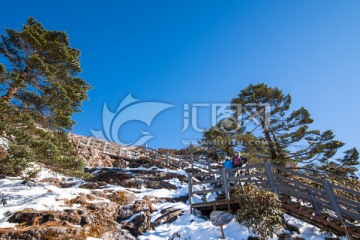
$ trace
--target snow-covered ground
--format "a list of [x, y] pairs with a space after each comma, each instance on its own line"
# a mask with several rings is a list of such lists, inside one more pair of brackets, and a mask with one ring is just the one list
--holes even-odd
[[[89, 193], [89, 190], [77, 187], [83, 182], [81, 179], [68, 178], [45, 169], [42, 169], [38, 177], [37, 182], [48, 177], [54, 177], [68, 181], [75, 181], [77, 184], [72, 187], [66, 188], [59, 188], [49, 183], [45, 183], [33, 185], [24, 185], [21, 180], [11, 179], [0, 179], [0, 185], [1, 199], [5, 198], [8, 199], [6, 206], [0, 206], [0, 228], [13, 227], [16, 225], [8, 222], [9, 215], [19, 210], [27, 208], [31, 208], [39, 210], [62, 210], [69, 207], [65, 205], [64, 199], [70, 199], [75, 197], [81, 193]], [[174, 222], [170, 224], [163, 224], [156, 227], [155, 230], [150, 231], [138, 237], [139, 240], [149, 240], [172, 239], [176, 240], [205, 239], [221, 239], [221, 233], [220, 228], [215, 226], [208, 220], [203, 219], [190, 213], [188, 205], [183, 203], [168, 203], [153, 204], [156, 209], [152, 216], [152, 221], [156, 220], [159, 216], [161, 210], [171, 207], [177, 209], [181, 209], [186, 212]], [[145, 196], [168, 197], [173, 198], [186, 195], [188, 191], [188, 185], [182, 183], [177, 179], [172, 179], [169, 182], [177, 186], [177, 190], [157, 189], [135, 189], [137, 199], [141, 199]], [[301, 234], [294, 234], [293, 237], [301, 237], [307, 239], [324, 239], [327, 237], [334, 237], [327, 233], [322, 233], [316, 228], [308, 224], [286, 215], [287, 221], [300, 229]], [[232, 220], [230, 223], [224, 226], [225, 235], [227, 240], [236, 240], [247, 239], [250, 234], [247, 228]], [[157, 169], [160, 171], [167, 171], [182, 174], [187, 174], [183, 171], [173, 171], [165, 169]], [[108, 184], [107, 189], [123, 189], [125, 188]], [[144, 168], [137, 168], [137, 170], [144, 170]], [[96, 238], [89, 238], [89, 240], [95, 240]]]

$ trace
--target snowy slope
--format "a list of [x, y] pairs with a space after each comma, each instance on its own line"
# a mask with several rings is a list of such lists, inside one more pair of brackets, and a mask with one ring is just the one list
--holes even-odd
[[[16, 225], [8, 222], [9, 214], [25, 208], [33, 208], [37, 210], [61, 210], [65, 208], [64, 199], [70, 199], [75, 197], [81, 193], [88, 193], [90, 190], [77, 188], [84, 181], [80, 179], [73, 179], [57, 174], [43, 168], [37, 180], [38, 181], [47, 177], [54, 177], [68, 181], [72, 181], [77, 183], [73, 187], [65, 188], [59, 188], [49, 183], [39, 184], [31, 186], [21, 184], [22, 180], [8, 179], [0, 179], [1, 198], [8, 198], [8, 204], [0, 207], [0, 228], [13, 227]], [[185, 214], [181, 216], [174, 222], [170, 224], [163, 224], [156, 227], [155, 230], [150, 231], [138, 237], [139, 240], [146, 240], [175, 239], [179, 240], [200, 239], [221, 239], [221, 233], [220, 228], [212, 225], [210, 221], [198, 217], [190, 213], [188, 205], [183, 203], [160, 203], [153, 205], [156, 209], [151, 218], [153, 222], [159, 215], [161, 210], [171, 207], [184, 210]], [[176, 190], [159, 189], [148, 189], [144, 188], [136, 190], [136, 198], [141, 199], [145, 196], [170, 197], [173, 198], [186, 195], [188, 191], [188, 184], [183, 184], [177, 179], [173, 179], [169, 181], [178, 187]], [[301, 237], [307, 239], [324, 239], [327, 237], [335, 237], [326, 233], [322, 233], [316, 228], [291, 217], [287, 216], [286, 217], [290, 224], [297, 226], [301, 230], [301, 235], [294, 234], [293, 237]], [[234, 240], [247, 239], [249, 235], [249, 230], [234, 220], [224, 227], [225, 234], [228, 240]], [[119, 186], [109, 185], [103, 189], [125, 189]], [[173, 171], [165, 169], [157, 169], [160, 171], [166, 171], [187, 174], [183, 171]], [[144, 168], [136, 168], [140, 171]], [[96, 238], [88, 238], [93, 240]]]

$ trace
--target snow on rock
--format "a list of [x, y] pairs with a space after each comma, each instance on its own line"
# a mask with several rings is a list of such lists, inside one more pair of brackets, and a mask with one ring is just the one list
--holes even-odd
[[[220, 228], [213, 225], [210, 221], [191, 214], [189, 208], [188, 204], [179, 201], [174, 203], [174, 199], [186, 196], [188, 193], [188, 187], [187, 183], [179, 178], [171, 178], [164, 180], [175, 186], [176, 189], [154, 189], [142, 187], [139, 189], [130, 189], [119, 186], [109, 184], [100, 186], [101, 188], [93, 190], [78, 187], [86, 182], [80, 179], [72, 178], [42, 168], [36, 180], [37, 184], [27, 185], [22, 184], [22, 180], [5, 178], [0, 180], [1, 199], [7, 198], [7, 204], [0, 207], [0, 228], [14, 228], [16, 224], [8, 222], [9, 217], [19, 210], [28, 209], [52, 211], [63, 211], [71, 207], [74, 209], [81, 207], [81, 204], [74, 204], [69, 207], [69, 199], [81, 198], [81, 196], [96, 195], [96, 199], [92, 199], [86, 198], [86, 201], [91, 204], [104, 203], [102, 204], [110, 203], [110, 198], [102, 198], [113, 194], [117, 191], [125, 191], [135, 195], [132, 204], [140, 203], [144, 205], [149, 204], [149, 206], [137, 209], [134, 205], [126, 210], [124, 206], [124, 214], [131, 212], [129, 216], [122, 220], [122, 223], [129, 223], [145, 214], [150, 224], [153, 224], [153, 230], [148, 231], [137, 237], [140, 240], [162, 240], [171, 239], [175, 240], [206, 239], [221, 239], [221, 233]], [[300, 230], [300, 234], [290, 233], [293, 238], [298, 237], [306, 239], [322, 239], [333, 237], [330, 233], [322, 233], [319, 229], [290, 216], [286, 215], [285, 218], [288, 223], [295, 226]], [[236, 240], [247, 239], [250, 235], [249, 230], [240, 224], [234, 219], [228, 224], [224, 226], [225, 235], [227, 240]], [[139, 168], [130, 168], [122, 169], [122, 171], [149, 171], [166, 172], [186, 176], [186, 172], [181, 170], [175, 171], [166, 169], [156, 168], [148, 169], [141, 167]], [[72, 186], [64, 188], [56, 186], [50, 182], [40, 182], [43, 180], [52, 178], [74, 183]], [[170, 213], [176, 213], [169, 218], [164, 218], [164, 213]], [[99, 240], [102, 238], [87, 237], [88, 240]], [[98, 168], [93, 172], [96, 174], [100, 172], [102, 168]], [[128, 235], [131, 239], [132, 235]]]

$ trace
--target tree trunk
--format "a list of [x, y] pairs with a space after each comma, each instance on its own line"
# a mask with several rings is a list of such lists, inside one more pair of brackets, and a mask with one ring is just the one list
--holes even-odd
[[262, 126], [265, 137], [267, 142], [270, 149], [270, 154], [271, 160], [275, 160], [277, 157], [277, 152], [276, 154], [274, 143], [271, 138], [269, 133], [266, 129], [265, 127], [265, 123], [262, 121], [260, 121]]

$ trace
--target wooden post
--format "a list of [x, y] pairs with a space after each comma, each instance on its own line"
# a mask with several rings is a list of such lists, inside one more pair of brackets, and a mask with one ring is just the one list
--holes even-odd
[[322, 179], [321, 181], [324, 189], [327, 195], [328, 201], [329, 199], [330, 204], [335, 212], [339, 220], [342, 220], [343, 218], [339, 204], [337, 200], [336, 199], [335, 195], [331, 186], [327, 180], [326, 179]]
[[179, 159], [178, 157], [179, 161], [178, 164], [179, 162], [179, 169], [182, 169], [182, 158], [179, 154]]
[[169, 166], [169, 152], [167, 152], [166, 157], [166, 165]]
[[225, 236], [222, 224], [221, 227], [220, 225], [222, 235], [222, 239], [225, 239]]
[[193, 155], [193, 151], [191, 149], [191, 169], [193, 169], [193, 163], [194, 159]]
[[230, 199], [230, 195], [228, 185], [228, 180], [227, 175], [226, 168], [222, 168], [221, 172], [223, 183], [223, 187], [226, 199], [229, 201]]
[[122, 147], [120, 145], [119, 150], [119, 155], [121, 158], [122, 154]]
[[107, 144], [109, 143], [105, 142], [104, 141], [103, 152], [106, 152]]
[[271, 165], [269, 161], [266, 161], [265, 164], [265, 172], [267, 176], [268, 180], [268, 181], [273, 192], [278, 196], [279, 194], [274, 181], [273, 174], [271, 169]]
[[159, 155], [158, 151], [158, 147], [155, 151], [155, 161], [159, 160], [158, 159], [158, 153]]
[[[312, 205], [314, 208], [316, 216], [317, 215], [321, 214], [322, 212], [319, 206], [318, 202], [311, 200]], [[310, 196], [315, 197], [315, 194], [313, 190], [309, 189], [308, 188], [308, 192]]]
[[188, 190], [189, 194], [189, 200], [190, 212], [192, 215], [192, 173], [188, 172], [188, 180], [189, 192]]
[[144, 153], [143, 157], [146, 158], [146, 146], [143, 146], [143, 149]]
[[349, 240], [352, 239], [348, 232], [347, 227], [345, 224], [340, 207], [338, 202], [335, 196], [333, 189], [331, 185], [326, 179], [322, 179], [321, 181], [324, 189], [327, 195], [327, 197], [332, 207], [336, 214], [336, 215], [341, 222], [345, 230], [346, 235]]
[[203, 192], [204, 190], [203, 196], [203, 200], [206, 204], [207, 200], [207, 197], [206, 199], [207, 193], [205, 192], [206, 188], [205, 186], [202, 186]]
[[92, 142], [92, 137], [88, 137], [86, 145], [87, 147], [90, 146], [91, 140]]

